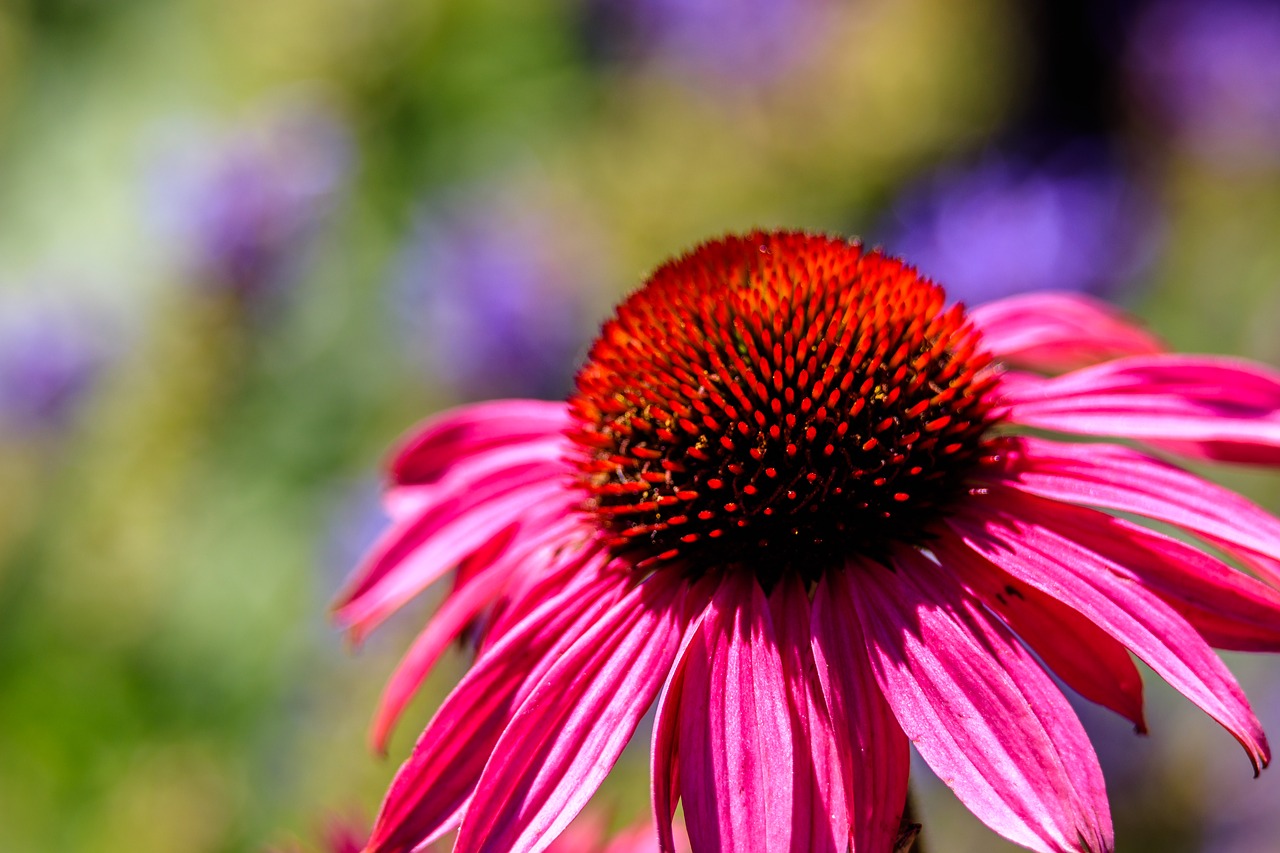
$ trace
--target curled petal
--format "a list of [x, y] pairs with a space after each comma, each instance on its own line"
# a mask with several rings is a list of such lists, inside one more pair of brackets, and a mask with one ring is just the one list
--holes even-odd
[[[1014, 581], [1037, 589], [1068, 604], [1126, 646], [1168, 682], [1225, 727], [1244, 747], [1257, 772], [1271, 760], [1264, 732], [1234, 677], [1194, 628], [1170, 606], [1140, 584], [1127, 580], [1124, 568], [1079, 543], [1057, 528], [1058, 507], [1049, 502], [992, 489], [980, 510], [966, 509], [948, 522], [973, 552], [971, 558], [985, 559], [1002, 569]], [[947, 554], [953, 560], [963, 556], [959, 548]]]
[[1011, 422], [1056, 431], [1106, 436], [1123, 436], [1157, 443], [1181, 453], [1225, 461], [1273, 465], [1280, 464], [1280, 373], [1255, 363], [1222, 357], [1165, 355], [1131, 357], [1087, 367], [1050, 380], [1012, 382], [1002, 388], [1002, 398]]
[[965, 560], [954, 556], [955, 546], [966, 547], [946, 537], [934, 543], [934, 551], [942, 562], [957, 573], [961, 582], [1018, 635], [1062, 681], [1082, 696], [1112, 710], [1131, 721], [1138, 732], [1145, 733], [1146, 727], [1143, 710], [1143, 689], [1141, 676], [1124, 646], [1072, 608], [1034, 588], [1009, 584], [1006, 575], [984, 561]]
[[1242, 551], [1264, 558], [1251, 565], [1274, 583], [1280, 583], [1280, 571], [1267, 561], [1280, 560], [1280, 520], [1238, 494], [1131, 448], [1107, 444], [1070, 444], [1035, 438], [1021, 438], [1012, 446], [1007, 467], [998, 481], [1015, 489], [1050, 499], [1132, 513], [1183, 528], [1231, 551]]
[[1080, 507], [1060, 507], [1055, 509], [1057, 528], [1069, 534], [1071, 538], [1114, 563], [1136, 581], [1157, 594], [1189, 622], [1213, 647], [1249, 651], [1280, 651], [1280, 592], [1250, 577], [1191, 545], [1115, 517]]
[[1106, 303], [1080, 295], [1043, 293], [1015, 296], [978, 306], [969, 312], [969, 317], [983, 337], [984, 345], [1003, 362], [1019, 367], [1050, 373], [1075, 369], [1118, 357], [1159, 353], [1163, 348], [1155, 337], [1134, 325]]

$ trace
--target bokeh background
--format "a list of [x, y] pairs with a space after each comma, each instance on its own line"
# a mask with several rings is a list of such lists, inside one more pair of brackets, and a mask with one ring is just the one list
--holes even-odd
[[[907, 256], [968, 303], [1042, 287], [1090, 292], [1126, 306], [1177, 348], [1280, 360], [1280, 4], [1236, 0], [1081, 0], [9, 0], [0, 0], [0, 851], [242, 852], [314, 838], [330, 814], [368, 821], [393, 770], [466, 660], [452, 656], [416, 702], [384, 760], [367, 753], [364, 731], [383, 679], [431, 606], [431, 595], [356, 651], [343, 646], [326, 614], [345, 573], [379, 529], [378, 468], [390, 443], [420, 417], [455, 403], [497, 395], [560, 396], [608, 307], [663, 258], [724, 230], [789, 225], [853, 234]], [[1150, 737], [1080, 703], [1106, 769], [1122, 851], [1280, 851], [1280, 775], [1253, 777], [1234, 741], [1148, 673]], [[921, 768], [915, 782], [929, 853], [1007, 850]], [[596, 800], [617, 824], [645, 811], [646, 748], [636, 746]], [[1273, 736], [1280, 732], [1280, 669], [1273, 660], [1231, 659]], [[1280, 477], [1217, 468], [1214, 475], [1280, 511]]]

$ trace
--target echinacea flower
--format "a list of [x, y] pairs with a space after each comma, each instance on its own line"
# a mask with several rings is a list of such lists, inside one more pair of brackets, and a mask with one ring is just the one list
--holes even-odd
[[[1271, 652], [1280, 646], [1280, 522], [1252, 503], [1125, 442], [1071, 443], [1066, 436], [1119, 437], [1188, 456], [1263, 464], [1280, 463], [1280, 373], [1241, 360], [1173, 355], [1099, 303], [1069, 295], [1023, 296], [966, 311], [905, 263], [839, 239], [783, 231], [719, 239], [659, 268], [601, 329], [567, 404], [511, 400], [470, 406], [436, 417], [417, 430], [392, 461], [387, 504], [394, 523], [357, 572], [339, 603], [338, 618], [359, 637], [456, 565], [453, 588], [392, 677], [374, 726], [378, 744], [444, 647], [465, 630], [478, 641], [476, 661], [432, 719], [386, 795], [368, 851], [411, 851], [457, 827], [456, 851], [543, 851], [587, 802], [655, 699], [651, 794], [663, 850], [672, 848], [670, 821], [680, 799], [693, 851], [888, 851], [898, 838], [907, 792], [909, 742], [977, 817], [1006, 838], [1037, 851], [1112, 851], [1113, 830], [1098, 758], [1053, 677], [1144, 729], [1142, 685], [1131, 652], [1239, 740], [1256, 772], [1271, 759], [1265, 737], [1238, 684], [1211, 647]], [[1193, 535], [1213, 552], [1129, 519], [1145, 518]]]

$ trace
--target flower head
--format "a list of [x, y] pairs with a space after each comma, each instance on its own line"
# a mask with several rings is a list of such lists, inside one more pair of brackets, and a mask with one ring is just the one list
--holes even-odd
[[[1130, 651], [1235, 735], [1257, 770], [1271, 760], [1266, 740], [1238, 685], [1210, 647], [1263, 651], [1280, 649], [1280, 522], [1240, 497], [1128, 445], [1033, 437], [1024, 431], [1129, 438], [1181, 454], [1271, 465], [1280, 461], [1280, 374], [1241, 360], [1164, 355], [1155, 339], [1082, 296], [1026, 296], [965, 311], [904, 263], [839, 239], [783, 231], [724, 238], [660, 268], [603, 327], [567, 404], [500, 400], [437, 416], [417, 431], [392, 462], [387, 507], [395, 520], [342, 595], [338, 618], [360, 635], [456, 565], [452, 589], [391, 680], [374, 727], [379, 744], [439, 653], [465, 630], [477, 639], [477, 661], [433, 718], [387, 794], [368, 850], [409, 851], [458, 827], [457, 851], [545, 851], [593, 793], [656, 698], [651, 791], [662, 849], [672, 849], [671, 818], [680, 799], [693, 850], [888, 851], [901, 837], [910, 743], [978, 817], [1003, 836], [1037, 851], [1113, 850], [1112, 825], [1097, 756], [1053, 677], [1144, 729], [1141, 680]], [[1232, 556], [1253, 573], [1237, 570], [1206, 550], [1111, 512], [1173, 525]]]

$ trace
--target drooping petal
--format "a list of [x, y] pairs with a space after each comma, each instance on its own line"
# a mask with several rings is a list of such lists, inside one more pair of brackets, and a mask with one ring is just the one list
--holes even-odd
[[[1020, 438], [1010, 449], [1007, 467], [1001, 473], [999, 481], [1015, 489], [1050, 499], [1133, 513], [1179, 527], [1232, 551], [1241, 550], [1273, 560], [1280, 560], [1280, 521], [1241, 495], [1135, 450], [1112, 444], [1071, 444], [1036, 438]], [[1262, 573], [1271, 568], [1265, 561], [1251, 564]], [[1280, 583], [1280, 571], [1267, 574], [1272, 583]]]
[[894, 716], [872, 671], [866, 644], [860, 632], [848, 582], [842, 571], [828, 573], [818, 584], [813, 600], [811, 643], [824, 700], [829, 711], [842, 782], [850, 815], [850, 835], [853, 853], [864, 853], [890, 849], [898, 835], [906, 802], [910, 755], [907, 736]]
[[1243, 745], [1256, 771], [1271, 760], [1264, 732], [1234, 677], [1192, 626], [1168, 604], [1140, 584], [1127, 581], [1125, 569], [1058, 531], [1055, 515], [1059, 507], [1048, 501], [992, 489], [976, 512], [972, 503], [947, 521], [974, 553], [999, 567], [1012, 578], [1056, 598], [1075, 609], [1126, 646], [1168, 682], [1219, 722]]
[[461, 407], [437, 415], [416, 426], [394, 454], [389, 466], [392, 482], [401, 485], [431, 483], [441, 478], [460, 461], [487, 450], [541, 440], [564, 432], [572, 421], [565, 403], [533, 400], [498, 400]]
[[567, 438], [559, 435], [513, 445], [505, 445], [457, 458], [453, 465], [429, 483], [390, 484], [383, 496], [383, 506], [389, 516], [396, 522], [410, 521], [440, 504], [492, 481], [498, 481], [509, 475], [530, 477], [540, 475], [547, 479], [561, 479], [565, 470], [564, 457], [570, 446]]
[[[386, 742], [397, 720], [425, 678], [447, 648], [480, 613], [495, 600], [508, 584], [511, 575], [543, 548], [562, 539], [564, 532], [562, 526], [549, 528], [546, 538], [534, 535], [524, 547], [507, 552], [501, 559], [492, 562], [454, 590], [444, 601], [416, 638], [394, 671], [379, 701], [370, 735], [371, 745], [376, 752], [385, 752]], [[592, 549], [581, 549], [554, 557], [548, 555], [541, 571], [563, 582], [564, 572], [577, 570], [596, 555]]]
[[965, 560], [955, 549], [967, 547], [944, 535], [930, 544], [942, 564], [955, 571], [962, 584], [1005, 622], [1041, 659], [1064, 682], [1083, 697], [1110, 709], [1131, 721], [1137, 731], [1145, 733], [1142, 680], [1125, 647], [1072, 608], [1034, 588], [1009, 584], [1006, 575], [985, 561]]
[[1054, 511], [1056, 528], [1123, 569], [1135, 580], [1158, 595], [1188, 621], [1213, 647], [1249, 651], [1280, 651], [1280, 592], [1250, 577], [1190, 545], [1128, 521], [1085, 508], [1059, 506]]
[[468, 556], [528, 516], [536, 523], [545, 523], [547, 519], [538, 517], [537, 506], [549, 507], [566, 496], [563, 483], [547, 479], [544, 472], [536, 470], [519, 474], [506, 473], [496, 480], [435, 505], [432, 510], [412, 520], [395, 524], [375, 545], [356, 572], [336, 607], [335, 618], [358, 640], [398, 608]]
[[850, 822], [845, 783], [833, 725], [823, 697], [812, 650], [811, 606], [808, 591], [801, 578], [793, 573], [780, 578], [768, 598], [780, 654], [792, 731], [792, 748], [794, 757], [792, 850], [798, 853], [846, 853], [849, 844]]
[[699, 635], [711, 598], [719, 584], [719, 580], [707, 577], [688, 592], [685, 599], [685, 619], [687, 623], [679, 648], [657, 701], [651, 744], [651, 790], [653, 810], [658, 833], [659, 849], [663, 853], [671, 853], [677, 848], [672, 826], [676, 809], [678, 782], [678, 738], [681, 698], [684, 682], [684, 673], [695, 636]]
[[786, 685], [769, 609], [763, 592], [754, 577], [740, 571], [727, 578], [715, 594], [686, 661], [679, 719], [680, 785], [689, 835], [694, 851], [782, 851], [791, 850], [793, 757], [790, 724], [786, 704]]
[[618, 758], [660, 688], [676, 654], [683, 627], [681, 599], [687, 584], [676, 572], [656, 572], [601, 616], [555, 663], [520, 706], [493, 750], [465, 814], [455, 849], [459, 853], [536, 853], [545, 849], [584, 806]]
[[1053, 379], [1034, 382], [1014, 382], [1001, 389], [1008, 417], [1014, 423], [1056, 431], [1106, 436], [1121, 436], [1153, 442], [1185, 454], [1226, 461], [1274, 465], [1280, 463], [1280, 373], [1255, 363], [1222, 357], [1161, 355], [1131, 357], [1084, 368]]
[[597, 570], [586, 569], [558, 595], [548, 599], [479, 658], [438, 710], [392, 783], [372, 833], [368, 853], [406, 853], [456, 827], [463, 810], [475, 790], [486, 763], [512, 715], [562, 653], [598, 619], [622, 594], [626, 578]]
[[1003, 362], [1028, 369], [1051, 373], [1069, 370], [1124, 356], [1159, 353], [1163, 347], [1155, 337], [1134, 325], [1106, 303], [1081, 295], [1049, 293], [1014, 296], [982, 305], [969, 311], [970, 319], [983, 336], [984, 345]]
[[1042, 853], [1113, 850], [1112, 828], [1100, 767], [1082, 726], [1056, 686], [1019, 642], [937, 566], [916, 552], [905, 549], [895, 557], [893, 570], [870, 564], [852, 567], [853, 600], [875, 674], [898, 720], [922, 756], [971, 811], [1002, 836]]

